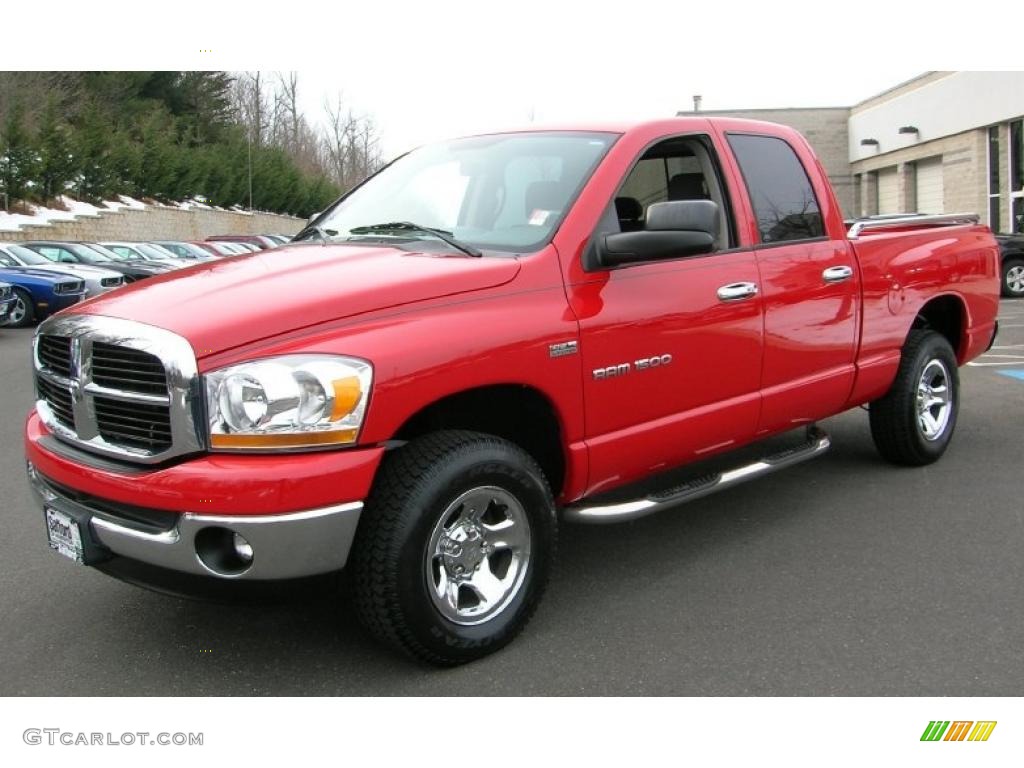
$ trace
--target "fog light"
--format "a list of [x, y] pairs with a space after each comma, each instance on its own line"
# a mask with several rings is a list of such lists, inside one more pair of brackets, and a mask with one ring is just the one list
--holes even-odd
[[244, 537], [237, 533], [233, 534], [233, 544], [235, 553], [242, 562], [249, 563], [253, 560], [253, 550], [251, 545]]

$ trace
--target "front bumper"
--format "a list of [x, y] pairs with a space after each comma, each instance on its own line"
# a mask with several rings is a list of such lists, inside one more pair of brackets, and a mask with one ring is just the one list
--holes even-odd
[[[181, 573], [215, 577], [219, 579], [263, 581], [291, 579], [337, 571], [345, 565], [363, 505], [384, 450], [378, 447], [345, 451], [272, 455], [205, 454], [164, 467], [134, 467], [108, 461], [57, 441], [33, 411], [26, 423], [25, 442], [31, 487], [39, 507], [51, 507], [73, 517], [92, 546], [93, 561], [115, 555]], [[229, 541], [236, 532], [252, 546], [253, 558], [248, 568], [220, 567], [216, 557], [209, 556], [211, 543]]]
[[4, 325], [8, 320], [9, 316], [15, 305], [15, 300], [13, 297], [9, 299], [0, 300], [0, 326]]
[[[50, 507], [70, 515], [76, 520], [93, 549], [87, 556], [98, 562], [115, 555], [183, 573], [232, 579], [277, 580], [305, 577], [339, 570], [345, 565], [363, 506], [362, 502], [352, 502], [323, 508], [272, 516], [217, 516], [186, 513], [164, 529], [143, 514], [118, 514], [118, 507], [61, 488], [44, 477], [29, 462], [28, 472], [31, 489], [40, 511]], [[229, 541], [232, 534], [240, 534], [252, 546], [252, 562], [242, 565], [227, 563], [215, 549], [218, 541]]]

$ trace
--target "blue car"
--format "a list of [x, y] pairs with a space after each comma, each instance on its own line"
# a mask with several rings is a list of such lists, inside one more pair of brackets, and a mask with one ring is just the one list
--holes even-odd
[[26, 327], [82, 300], [85, 293], [84, 281], [73, 276], [25, 267], [0, 269], [0, 281], [11, 284], [15, 301], [8, 318], [8, 325], [15, 327]]
[[13, 309], [15, 302], [13, 291], [13, 287], [8, 283], [0, 282], [0, 326], [7, 324], [12, 309]]

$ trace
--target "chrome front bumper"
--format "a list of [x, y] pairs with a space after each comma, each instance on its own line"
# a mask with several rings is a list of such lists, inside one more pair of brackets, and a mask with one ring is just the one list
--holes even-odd
[[[362, 501], [278, 515], [254, 516], [219, 516], [182, 513], [170, 529], [157, 532], [140, 530], [140, 526], [104, 508], [74, 499], [46, 480], [29, 463], [28, 474], [33, 494], [41, 510], [50, 507], [73, 515], [81, 526], [88, 526], [92, 539], [111, 553], [155, 566], [189, 574], [235, 580], [278, 580], [311, 576], [339, 570], [345, 565], [363, 506]], [[253, 560], [247, 567], [229, 572], [210, 565], [201, 558], [197, 546], [197, 536], [211, 529], [219, 529], [242, 535], [252, 548]]]

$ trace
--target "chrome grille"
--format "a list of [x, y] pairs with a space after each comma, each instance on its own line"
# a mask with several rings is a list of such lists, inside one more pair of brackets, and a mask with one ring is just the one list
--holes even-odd
[[153, 453], [165, 451], [171, 446], [172, 441], [169, 408], [164, 405], [150, 405], [138, 403], [130, 403], [107, 397], [95, 396], [93, 400], [95, 408], [97, 427], [101, 436], [110, 443], [118, 443], [138, 447]]
[[71, 339], [67, 337], [45, 336], [40, 338], [38, 348], [39, 359], [43, 366], [62, 377], [71, 377]]
[[71, 392], [69, 387], [55, 383], [46, 379], [38, 378], [37, 385], [39, 396], [48, 404], [55, 417], [63, 424], [69, 427], [74, 427], [73, 405]]
[[39, 418], [57, 438], [87, 450], [113, 457], [150, 464], [202, 450], [205, 445], [197, 426], [201, 410], [200, 383], [194, 353], [186, 340], [164, 329], [121, 319], [87, 315], [61, 315], [45, 321], [38, 330], [34, 346]]
[[163, 395], [167, 394], [167, 381], [163, 363], [155, 356], [138, 350], [95, 341], [92, 345], [91, 372], [92, 381], [106, 387], [123, 389], [135, 392]]

